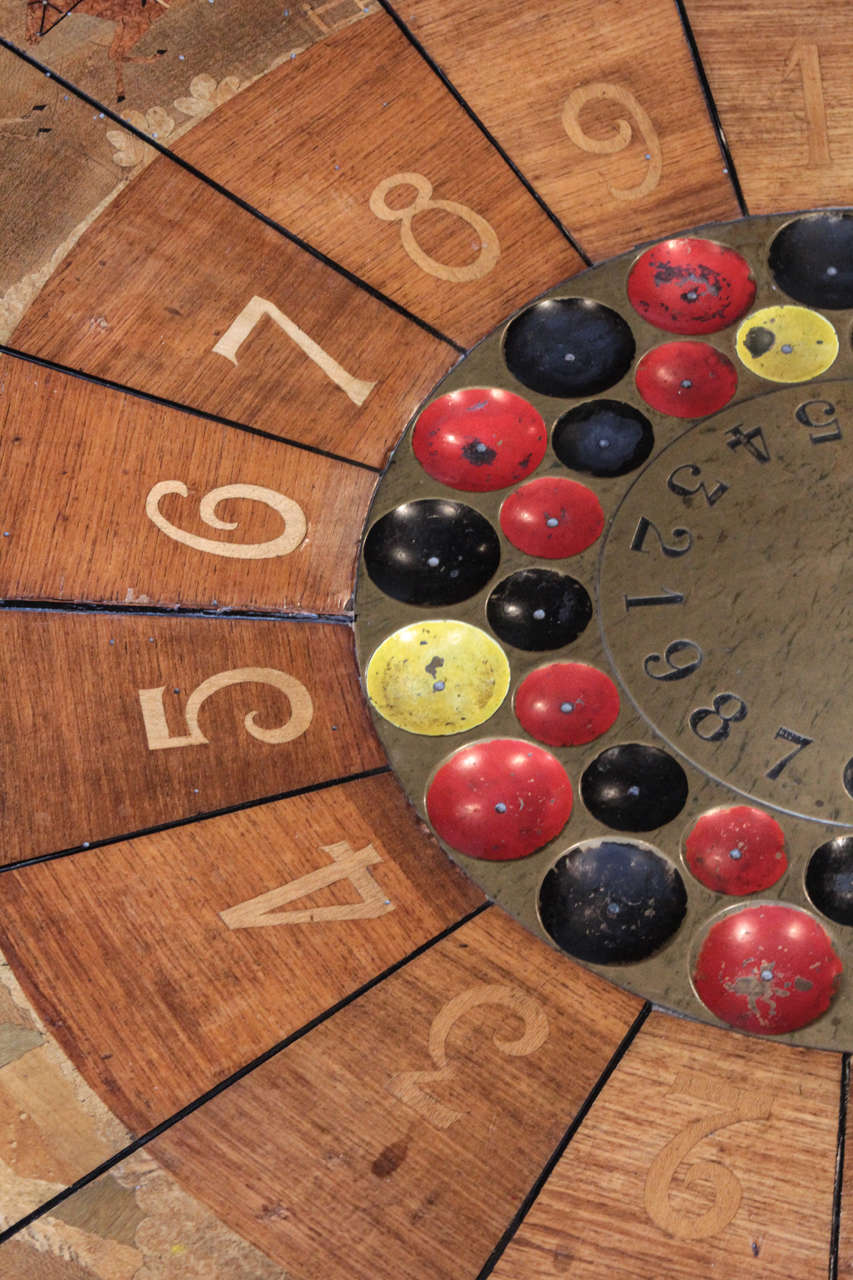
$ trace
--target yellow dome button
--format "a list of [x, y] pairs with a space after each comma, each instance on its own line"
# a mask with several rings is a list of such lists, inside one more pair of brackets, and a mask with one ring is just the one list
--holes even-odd
[[835, 361], [839, 348], [838, 337], [832, 324], [815, 310], [793, 305], [774, 305], [754, 312], [744, 320], [737, 332], [736, 345], [738, 355], [746, 368], [763, 378], [774, 382], [791, 383], [809, 380], [825, 372]]
[[409, 732], [432, 736], [448, 735], [464, 731], [483, 723], [495, 713], [505, 698], [510, 682], [509, 663], [501, 647], [481, 629], [459, 621], [431, 620], [409, 625], [391, 634], [378, 646], [367, 665], [366, 682], [368, 697], [379, 713], [393, 724]]

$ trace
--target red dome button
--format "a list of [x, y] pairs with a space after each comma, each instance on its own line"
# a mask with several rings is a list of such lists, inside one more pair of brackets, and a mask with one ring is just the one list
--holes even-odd
[[456, 752], [437, 771], [426, 795], [429, 818], [438, 835], [454, 849], [473, 857], [494, 860], [520, 859], [538, 850], [559, 834], [570, 816], [573, 801], [571, 783], [561, 763], [545, 749], [516, 739], [500, 739], [475, 743]]
[[777, 1035], [798, 1030], [818, 1018], [830, 1006], [842, 967], [826, 932], [814, 917], [796, 908], [773, 904], [745, 908], [715, 923], [709, 930], [699, 954], [694, 980], [697, 993], [708, 1009], [726, 1023], [738, 1029], [768, 1035]]
[[500, 524], [505, 535], [512, 544], [530, 556], [553, 559], [577, 555], [596, 541], [604, 527], [604, 514], [597, 495], [585, 485], [563, 477], [542, 477], [523, 485], [505, 499], [500, 514]]
[[733, 396], [737, 387], [737, 372], [726, 356], [707, 343], [682, 341], [662, 344], [647, 353], [638, 364], [636, 372], [636, 385], [641, 396], [652, 408], [678, 418], [700, 418], [721, 410]]
[[459, 490], [470, 492], [487, 492], [516, 484], [530, 474], [542, 462], [547, 444], [547, 431], [541, 415], [527, 400], [506, 390], [469, 388], [445, 394], [434, 401], [420, 415], [412, 434], [412, 447], [418, 462], [432, 478]]
[[583, 663], [561, 662], [534, 670], [521, 683], [515, 696], [515, 713], [524, 730], [539, 741], [555, 747], [576, 746], [591, 742], [609, 730], [617, 718], [620, 707], [619, 694], [613, 682], [604, 672]]
[[712, 811], [700, 817], [685, 842], [685, 860], [691, 872], [702, 884], [719, 893], [743, 895], [765, 890], [777, 882], [787, 868], [783, 830], [770, 815], [754, 807], [741, 805]]
[[633, 266], [628, 279], [628, 296], [636, 311], [655, 326], [668, 332], [697, 335], [716, 332], [732, 324], [748, 310], [755, 297], [756, 287], [747, 261], [733, 249], [706, 239], [686, 237], [667, 240], [645, 251]]

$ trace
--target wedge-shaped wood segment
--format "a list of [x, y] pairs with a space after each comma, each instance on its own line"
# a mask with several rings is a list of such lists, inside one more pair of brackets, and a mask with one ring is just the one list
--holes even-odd
[[176, 145], [177, 152], [238, 195], [458, 341], [468, 346], [534, 295], [582, 268], [582, 261], [459, 104], [386, 14], [377, 13], [270, 73]]
[[119, 196], [83, 236], [27, 312], [11, 339], [18, 349], [288, 438], [380, 466], [414, 408], [456, 356], [455, 351], [169, 160], [160, 157]]
[[9, 356], [0, 356], [0, 511], [0, 597], [145, 605], [342, 613], [351, 595], [360, 530], [376, 477], [371, 471], [216, 423]]
[[4, 821], [3, 863], [111, 837], [352, 774], [384, 763], [361, 700], [349, 629], [333, 624], [6, 610], [0, 617], [0, 721], [0, 772]]
[[737, 216], [738, 207], [703, 98], [675, 5], [669, 0], [627, 5], [618, 0], [589, 0], [568, 6], [533, 0], [522, 9], [503, 0], [398, 0], [394, 7], [551, 208], [594, 258], [608, 257], [643, 241], [703, 221]]
[[0, 1246], [0, 1266], [4, 1280], [132, 1280], [136, 1277], [178, 1278], [191, 1275], [229, 1280], [289, 1280], [282, 1268], [232, 1231], [207, 1208], [185, 1192], [167, 1172], [143, 1150], [129, 1156]]
[[522, 1198], [636, 1016], [640, 1003], [581, 971], [492, 908], [444, 940], [156, 1139], [150, 1149], [191, 1193], [300, 1280], [321, 1274], [329, 1280], [395, 1280], [402, 1275], [443, 1280], [476, 1275]]
[[68, 1053], [133, 1132], [145, 1132], [372, 979], [482, 903], [482, 895], [453, 867], [415, 818], [392, 776], [361, 780], [7, 873], [0, 878], [0, 931], [11, 961]]
[[758, 1276], [766, 1280], [824, 1280], [828, 1266], [839, 1097], [840, 1056], [766, 1043], [660, 1014], [651, 1015], [574, 1137], [494, 1271], [495, 1280], [539, 1280], [565, 1274], [584, 1280], [682, 1280], [686, 1276]]
[[[0, 955], [0, 1229], [8, 1228], [125, 1147], [131, 1137], [76, 1071], [24, 994], [4, 956]], [[0, 1274], [7, 1278], [5, 1246], [0, 1246]], [[41, 1277], [35, 1265], [29, 1275]]]
[[842, 1173], [840, 1210], [838, 1226], [838, 1245], [837, 1276], [838, 1280], [853, 1280], [853, 1207], [851, 1207], [851, 1188], [853, 1188], [853, 1110], [851, 1110], [849, 1092], [849, 1062], [848, 1064], [846, 1086], [846, 1108], [844, 1141], [844, 1157]]
[[825, 0], [783, 0], [773, 5], [771, 14], [756, 0], [687, 0], [687, 10], [750, 212], [754, 214], [850, 202], [853, 179], [853, 82], [850, 71], [853, 60], [853, 33], [846, 8]]

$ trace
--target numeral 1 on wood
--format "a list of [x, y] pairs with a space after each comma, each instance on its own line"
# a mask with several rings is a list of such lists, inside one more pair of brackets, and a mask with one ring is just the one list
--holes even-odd
[[[394, 906], [367, 868], [383, 861], [371, 843], [354, 851], [345, 839], [320, 849], [332, 859], [330, 864], [219, 913], [224, 924], [231, 929], [353, 920], [373, 919], [394, 910]], [[348, 879], [360, 898], [359, 902], [280, 911], [275, 909]]]
[[210, 677], [190, 693], [183, 714], [189, 733], [183, 736], [170, 734], [165, 705], [166, 686], [138, 690], [139, 698], [149, 750], [207, 745], [208, 741], [199, 724], [199, 713], [204, 702], [219, 690], [232, 685], [250, 682], [271, 685], [284, 693], [290, 705], [290, 715], [283, 725], [269, 729], [256, 724], [256, 711], [249, 711], [244, 718], [244, 726], [249, 735], [261, 742], [276, 745], [292, 741], [306, 731], [313, 717], [313, 703], [307, 689], [291, 675], [275, 669], [250, 667], [229, 670]]
[[798, 67], [800, 72], [805, 110], [808, 145], [808, 165], [812, 167], [828, 166], [832, 163], [829, 144], [826, 112], [818, 46], [814, 43], [798, 42], [792, 48], [784, 74], [785, 79], [791, 79]]
[[362, 405], [377, 383], [357, 379], [350, 374], [325, 350], [271, 302], [259, 296], [253, 296], [212, 349], [216, 353], [222, 355], [237, 366], [237, 353], [241, 345], [264, 316], [271, 318], [314, 364], [342, 390], [355, 405]]

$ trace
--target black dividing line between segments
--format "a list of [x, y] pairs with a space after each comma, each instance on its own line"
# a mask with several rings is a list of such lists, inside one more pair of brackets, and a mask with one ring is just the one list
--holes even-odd
[[395, 10], [390, 0], [378, 0], [381, 6], [398, 27], [401, 32], [464, 111], [554, 225], [567, 240], [588, 267], [593, 265], [593, 261], [535, 188], [431, 55]]
[[731, 181], [741, 214], [745, 217], [750, 215], [733, 158], [729, 148], [725, 133], [693, 31], [685, 5], [684, 0], [674, 0], [681, 21], [710, 117], [717, 136], [718, 143], [727, 173]]
[[493, 904], [485, 902], [339, 1001], [334, 1005], [245, 1065], [153, 1128], [56, 1195], [0, 1233], [0, 1245], [42, 1216], [51, 1213], [56, 1207], [203, 1106], [363, 996], [490, 908]]
[[828, 1280], [838, 1280], [840, 1226], [842, 1204], [847, 1118], [850, 1078], [850, 1067], [851, 1055], [845, 1052], [842, 1056], [840, 1084], [839, 1111], [832, 1218], [830, 1240], [830, 1252], [828, 1272]]
[[0, 866], [0, 875], [32, 866], [83, 853], [87, 851], [137, 839], [163, 831], [172, 830], [280, 801], [314, 793], [337, 786], [391, 773], [390, 766], [382, 765], [371, 769], [309, 784], [283, 792], [236, 803], [232, 805], [168, 821], [122, 834], [107, 836], [64, 849], [39, 855]]
[[646, 1002], [622, 1040], [550, 1157], [476, 1278], [476, 1280], [487, 1280], [519, 1229], [588, 1113], [636, 1037], [652, 1010], [651, 1002]]
[[404, 306], [383, 293], [302, 238], [282, 225], [175, 153], [151, 136], [124, 119], [121, 115], [39, 61], [4, 37], [0, 35], [0, 46], [55, 82], [70, 93], [154, 149], [201, 182], [293, 243], [319, 261], [386, 306], [463, 355], [467, 349]]
[[377, 474], [382, 474], [384, 468], [351, 458], [320, 447], [286, 437], [189, 405], [58, 363], [47, 358], [31, 354], [0, 342], [0, 353], [57, 372], [164, 407], [275, 442]]

